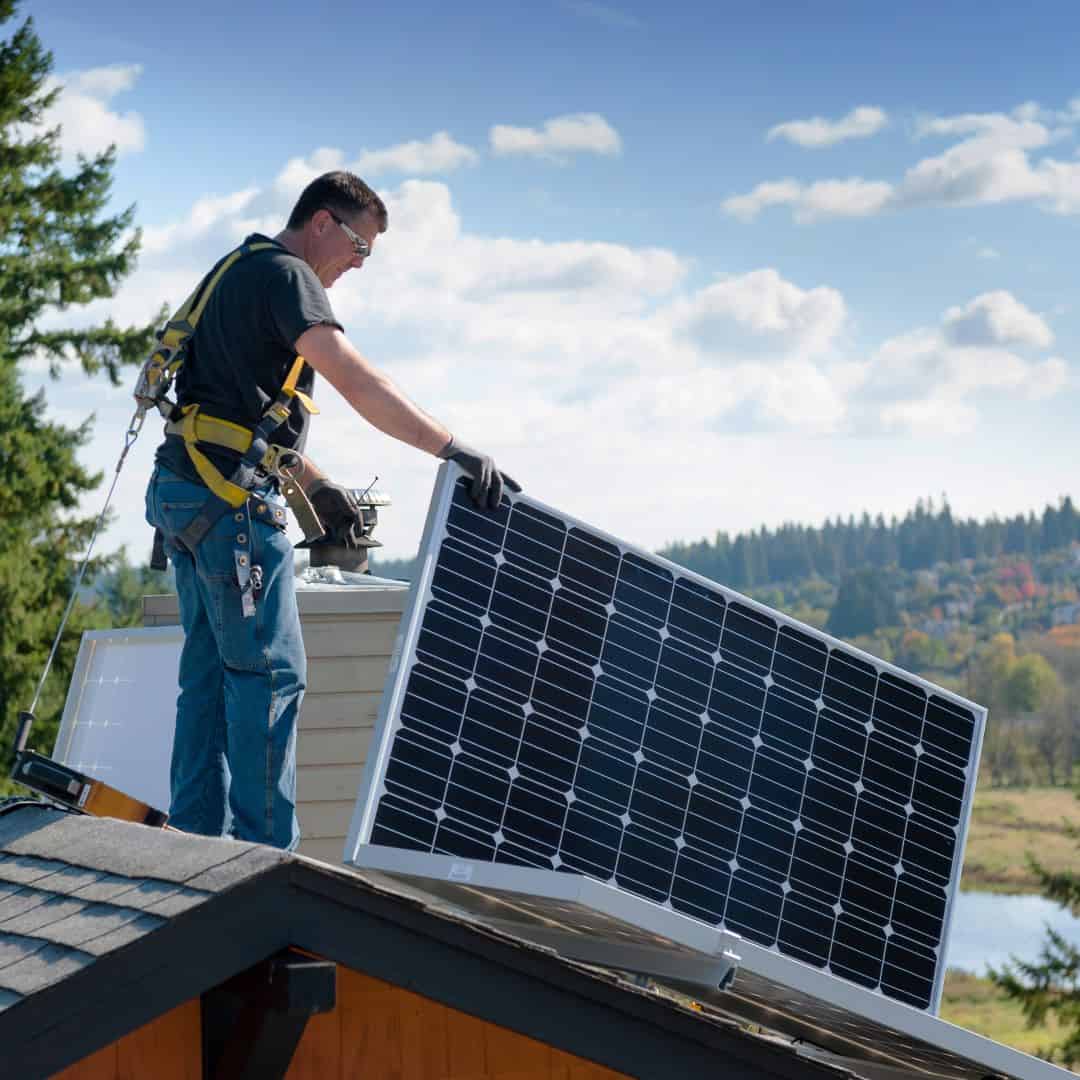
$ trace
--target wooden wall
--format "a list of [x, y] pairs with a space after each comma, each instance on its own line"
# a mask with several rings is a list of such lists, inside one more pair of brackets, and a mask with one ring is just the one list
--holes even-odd
[[52, 1080], [147, 1080], [202, 1080], [201, 1017], [199, 999], [193, 999], [55, 1075]]
[[[408, 589], [390, 586], [336, 590], [298, 590], [297, 595], [308, 662], [308, 686], [301, 712], [297, 751], [297, 796], [302, 838], [298, 853], [339, 865], [379, 707], [389, 661]], [[176, 625], [179, 621], [176, 596], [149, 596], [144, 598], [144, 626]]]
[[620, 1080], [621, 1074], [444, 1006], [416, 994], [339, 966], [337, 991], [338, 1003], [334, 1012], [310, 1020], [288, 1073], [289, 1080], [323, 1080], [378, 1077], [382, 1080]]
[[[339, 966], [336, 1010], [310, 1019], [287, 1075], [288, 1080], [627, 1080], [624, 1075], [441, 1005], [419, 995]], [[57, 1075], [59, 1080], [199, 1080], [201, 1073], [201, 1022], [197, 1000], [186, 1004]]]

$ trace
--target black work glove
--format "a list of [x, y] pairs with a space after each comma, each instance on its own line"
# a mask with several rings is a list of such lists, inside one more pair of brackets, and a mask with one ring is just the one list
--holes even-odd
[[327, 534], [332, 537], [343, 538], [360, 517], [360, 508], [352, 492], [343, 486], [324, 479], [318, 479], [308, 488], [306, 493]]
[[473, 478], [470, 494], [474, 504], [481, 508], [496, 509], [501, 501], [504, 486], [512, 492], [521, 492], [521, 487], [512, 477], [498, 470], [492, 457], [477, 451], [459, 442], [452, 436], [450, 442], [438, 453], [440, 458], [453, 461]]

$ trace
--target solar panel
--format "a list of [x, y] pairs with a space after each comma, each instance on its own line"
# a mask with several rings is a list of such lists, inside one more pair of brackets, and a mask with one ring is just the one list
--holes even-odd
[[83, 633], [52, 757], [164, 811], [169, 805], [169, 766], [173, 737], [178, 664], [184, 636], [179, 626], [88, 631]]
[[776, 954], [926, 1011], [937, 1008], [949, 912], [958, 876], [986, 710], [733, 592], [523, 496], [507, 496], [495, 513], [474, 509], [455, 466], [441, 471], [425, 533], [422, 567], [407, 611], [383, 703], [384, 716], [345, 856], [355, 860], [361, 843], [590, 877], [683, 916], [723, 929]]

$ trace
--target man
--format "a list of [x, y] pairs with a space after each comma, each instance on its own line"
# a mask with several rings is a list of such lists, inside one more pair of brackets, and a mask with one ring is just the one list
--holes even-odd
[[[270, 443], [303, 452], [315, 371], [323, 375], [363, 418], [390, 436], [433, 455], [457, 461], [473, 478], [471, 496], [481, 507], [497, 507], [504, 485], [520, 490], [489, 458], [456, 441], [448, 430], [413, 404], [347, 340], [325, 293], [349, 270], [362, 268], [388, 224], [387, 209], [377, 194], [355, 175], [338, 170], [318, 177], [303, 191], [285, 227], [276, 237], [250, 236], [247, 249], [208, 290], [176, 382], [178, 409], [159, 448], [146, 498], [147, 518], [160, 532], [174, 566], [184, 635], [171, 772], [171, 821], [178, 829], [294, 848], [300, 839], [295, 810], [295, 746], [297, 719], [306, 681], [306, 662], [295, 595], [292, 547], [285, 535], [285, 514], [275, 480], [263, 470], [248, 469], [247, 482], [234, 489], [239, 505], [214, 500], [223, 480], [238, 479], [244, 445], [226, 445], [237, 433], [251, 442], [250, 432], [283, 401], [288, 407], [274, 417]], [[350, 494], [305, 460], [295, 474], [324, 524], [346, 523], [357, 509]], [[209, 431], [230, 437], [217, 442]]]

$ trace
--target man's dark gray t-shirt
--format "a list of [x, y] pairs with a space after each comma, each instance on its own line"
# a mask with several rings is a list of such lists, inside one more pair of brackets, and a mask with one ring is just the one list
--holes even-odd
[[[253, 428], [278, 394], [296, 357], [295, 342], [307, 329], [324, 323], [342, 329], [333, 312], [325, 289], [309, 265], [266, 236], [253, 233], [244, 243], [272, 242], [275, 246], [244, 256], [225, 273], [214, 290], [199, 321], [176, 383], [177, 402], [182, 406], [198, 402], [202, 413]], [[273, 443], [303, 451], [306, 441], [309, 416], [298, 400], [294, 399], [288, 419], [271, 437]], [[157, 451], [156, 462], [190, 480], [200, 480], [179, 436], [167, 436]], [[201, 443], [200, 448], [228, 478], [240, 455]], [[314, 384], [314, 371], [306, 364], [297, 388], [311, 396]]]

